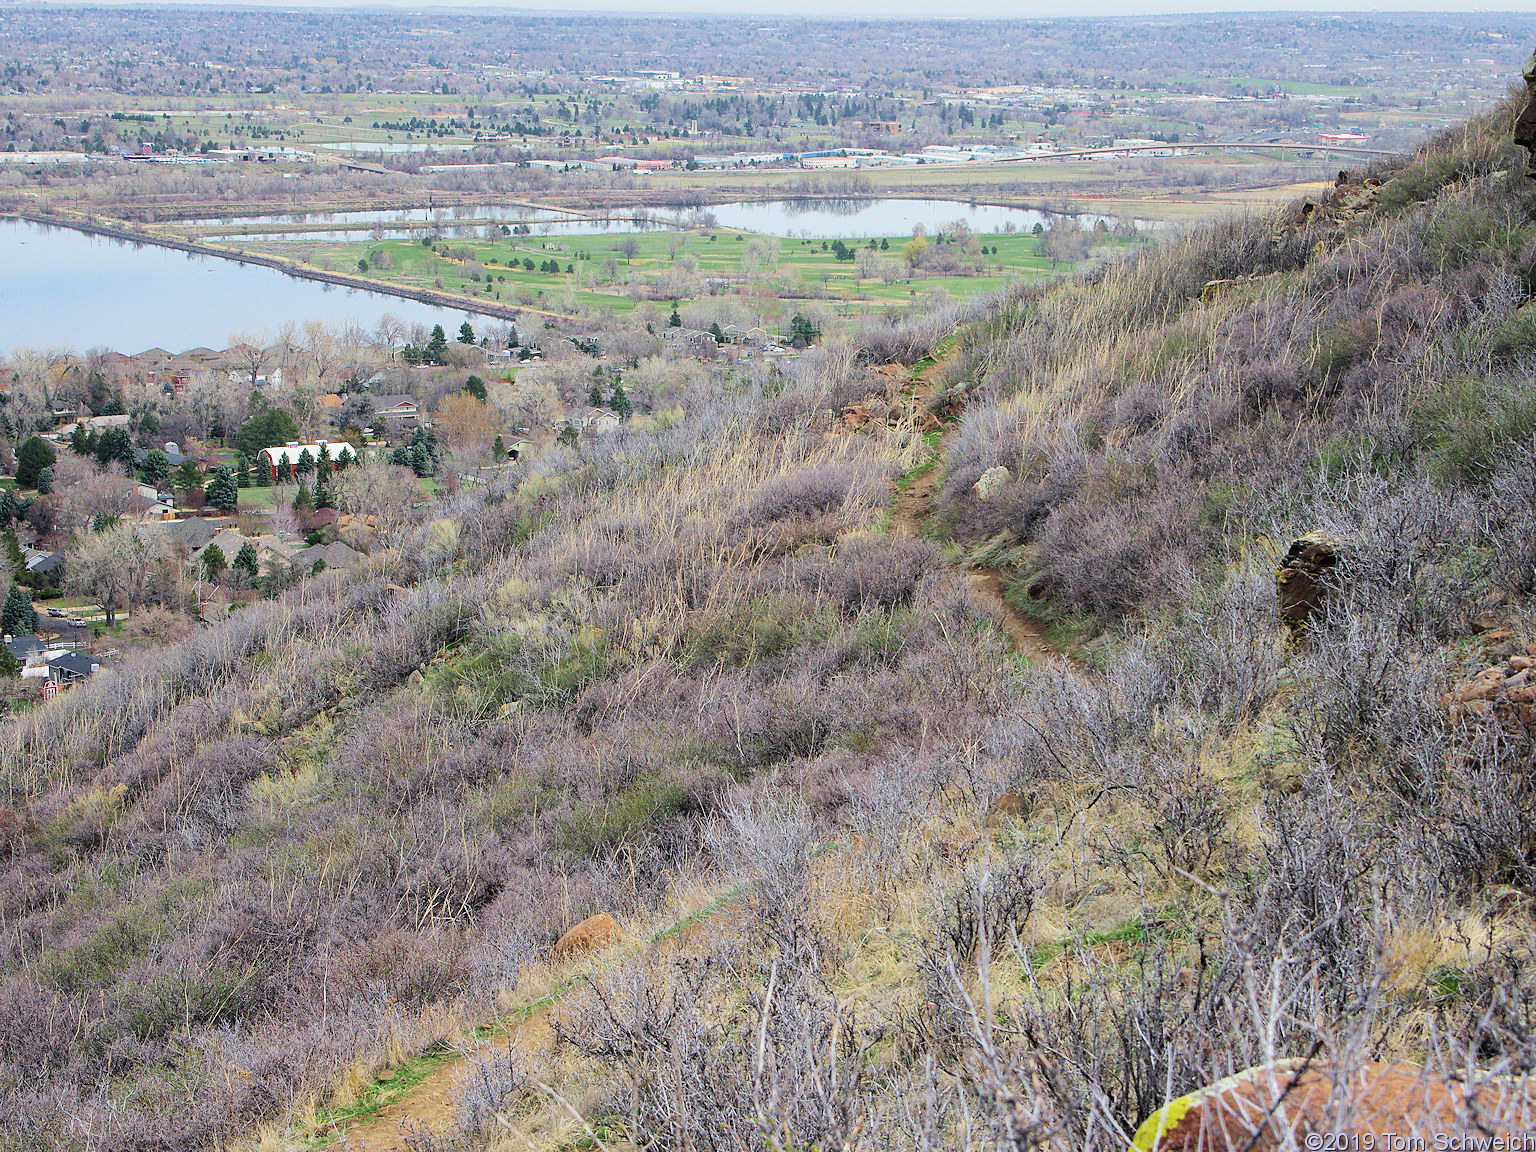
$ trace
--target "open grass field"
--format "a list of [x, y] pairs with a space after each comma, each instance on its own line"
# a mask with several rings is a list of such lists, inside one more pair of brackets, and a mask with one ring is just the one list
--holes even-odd
[[[631, 310], [640, 296], [635, 280], [693, 284], [695, 290], [677, 294], [680, 301], [705, 295], [711, 282], [745, 283], [757, 279], [787, 298], [821, 298], [859, 306], [882, 306], [938, 289], [958, 299], [993, 290], [1019, 277], [1048, 277], [1065, 266], [1044, 254], [1042, 238], [1028, 233], [979, 235], [977, 239], [984, 252], [985, 273], [971, 276], [928, 276], [912, 273], [900, 260], [901, 249], [912, 237], [899, 235], [875, 239], [875, 251], [901, 274], [861, 277], [854, 262], [836, 258], [831, 241], [764, 238], [729, 228], [621, 235], [514, 236], [497, 239], [441, 241], [434, 249], [406, 238], [377, 241], [246, 240], [241, 247], [299, 259], [311, 265], [336, 271], [359, 272], [359, 261], [369, 264], [368, 276], [385, 282], [459, 292], [469, 297], [538, 306], [582, 306], [622, 312]], [[1125, 248], [1135, 242], [1099, 236], [1102, 245]], [[777, 247], [777, 259], [764, 259], [764, 240]], [[870, 248], [868, 238], [848, 242], [854, 250]], [[631, 241], [635, 249], [631, 257], [619, 249]]]

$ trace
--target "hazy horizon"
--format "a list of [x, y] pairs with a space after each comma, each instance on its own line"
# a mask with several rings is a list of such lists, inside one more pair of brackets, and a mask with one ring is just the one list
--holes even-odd
[[1174, 4], [1155, 0], [1082, 0], [1070, 15], [1061, 14], [1059, 5], [1044, 3], [1010, 3], [1003, 0], [952, 0], [941, 15], [933, 12], [932, 0], [844, 0], [832, 11], [818, 0], [664, 0], [605, 0], [551, 5], [548, 0], [459, 0], [450, 4], [425, 4], [404, 0], [248, 0], [236, 4], [219, 0], [54, 0], [50, 3], [21, 0], [0, 0], [0, 9], [39, 6], [96, 6], [129, 7], [197, 6], [226, 8], [367, 9], [430, 12], [496, 9], [543, 15], [619, 14], [637, 16], [792, 17], [818, 19], [923, 19], [1070, 20], [1088, 18], [1314, 14], [1355, 15], [1530, 15], [1526, 9], [1434, 0], [1404, 0], [1386, 5], [1364, 5], [1323, 0], [1277, 5], [1255, 0], [1182, 0]]

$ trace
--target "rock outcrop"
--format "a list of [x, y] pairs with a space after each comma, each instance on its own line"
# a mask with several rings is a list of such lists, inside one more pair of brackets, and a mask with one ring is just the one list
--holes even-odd
[[1536, 726], [1536, 642], [1520, 654], [1511, 656], [1482, 670], [1441, 697], [1440, 703], [1453, 720], [1474, 719], [1492, 715], [1508, 727]]
[[[1230, 1149], [1269, 1152], [1306, 1147], [1385, 1148], [1384, 1132], [1414, 1141], [1393, 1147], [1436, 1147], [1435, 1134], [1446, 1133], [1511, 1136], [1528, 1131], [1536, 1120], [1536, 1087], [1506, 1077], [1490, 1077], [1481, 1083], [1452, 1082], [1410, 1065], [1366, 1064], [1346, 1074], [1296, 1058], [1255, 1067], [1176, 1100], [1153, 1113], [1139, 1128], [1132, 1143], [1133, 1152], [1215, 1152]], [[1334, 1134], [1329, 1145], [1307, 1139], [1321, 1133]]]
[[1310, 616], [1321, 608], [1331, 576], [1338, 563], [1340, 550], [1339, 543], [1321, 532], [1311, 532], [1293, 542], [1281, 562], [1276, 573], [1277, 607], [1282, 620], [1295, 631], [1304, 628]]
[[987, 501], [993, 496], [1013, 478], [1009, 468], [1002, 466], [994, 466], [984, 471], [973, 487], [978, 498], [983, 501]]

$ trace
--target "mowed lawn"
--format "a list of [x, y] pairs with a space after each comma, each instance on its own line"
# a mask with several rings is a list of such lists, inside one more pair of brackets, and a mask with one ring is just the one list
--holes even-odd
[[[619, 311], [631, 310], [636, 302], [623, 285], [592, 283], [594, 277], [603, 278], [604, 261], [614, 260], [620, 280], [633, 273], [648, 279], [700, 284], [712, 278], [740, 281], [746, 264], [755, 262], [760, 283], [780, 286], [784, 297], [824, 296], [836, 302], [881, 306], [940, 288], [957, 299], [992, 290], [1020, 277], [1044, 278], [1067, 268], [1042, 254], [1042, 238], [1028, 233], [977, 235], [978, 243], [987, 250], [984, 274], [969, 276], [930, 276], [912, 273], [901, 260], [901, 247], [912, 239], [910, 235], [885, 236], [886, 250], [875, 253], [901, 269], [896, 279], [859, 278], [854, 262], [836, 259], [829, 241], [779, 238], [776, 264], [765, 263], [756, 234], [721, 228], [693, 230], [558, 236], [510, 236], [494, 240], [458, 238], [440, 240], [435, 250], [409, 239], [367, 241], [246, 240], [241, 246], [296, 257], [314, 266], [360, 274], [359, 261], [368, 261], [367, 278], [409, 286], [438, 288], [476, 298], [535, 307], [583, 306]], [[845, 241], [855, 251], [869, 248], [867, 237]], [[1120, 248], [1130, 245], [1105, 235], [1098, 242]], [[676, 298], [683, 300], [704, 296], [703, 288]], [[634, 254], [625, 256], [623, 249], [632, 242]], [[540, 270], [554, 262], [559, 270]], [[374, 258], [384, 253], [383, 268]], [[686, 271], [696, 261], [696, 274]]]

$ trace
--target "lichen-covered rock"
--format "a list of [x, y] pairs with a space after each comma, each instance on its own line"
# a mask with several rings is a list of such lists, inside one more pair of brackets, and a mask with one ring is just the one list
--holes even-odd
[[1340, 547], [1337, 541], [1320, 532], [1312, 532], [1294, 541], [1278, 567], [1276, 577], [1278, 611], [1285, 623], [1295, 630], [1303, 628], [1312, 614], [1321, 608], [1330, 578], [1339, 561]]
[[984, 471], [972, 488], [980, 500], [987, 501], [1012, 479], [1011, 471], [1005, 466], [994, 466]]
[[[1238, 1148], [1259, 1152], [1326, 1146], [1308, 1139], [1320, 1133], [1332, 1134], [1338, 1148], [1385, 1147], [1381, 1134], [1391, 1132], [1434, 1148], [1435, 1133], [1476, 1132], [1484, 1137], [1528, 1132], [1536, 1105], [1536, 1089], [1511, 1077], [1488, 1077], [1480, 1083], [1455, 1083], [1411, 1065], [1367, 1064], [1346, 1073], [1296, 1058], [1254, 1067], [1167, 1104], [1147, 1118], [1133, 1138], [1133, 1152], [1222, 1152]], [[1409, 1141], [1401, 1147], [1421, 1147]]]

